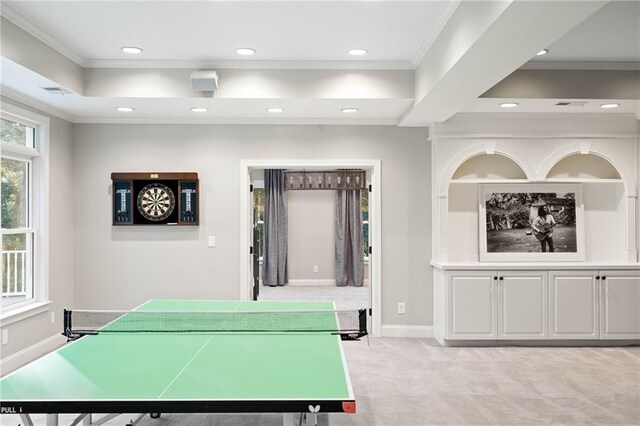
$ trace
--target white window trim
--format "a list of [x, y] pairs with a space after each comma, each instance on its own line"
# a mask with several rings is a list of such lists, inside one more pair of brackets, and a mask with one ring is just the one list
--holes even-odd
[[42, 312], [49, 306], [49, 212], [49, 132], [50, 122], [49, 118], [5, 102], [0, 107], [0, 117], [12, 121], [35, 128], [36, 149], [15, 144], [7, 143], [1, 143], [1, 152], [8, 152], [10, 156], [30, 158], [32, 167], [31, 177], [33, 181], [30, 197], [30, 204], [31, 226], [37, 230], [34, 236], [33, 242], [34, 262], [33, 266], [34, 274], [34, 297], [28, 301], [1, 308], [0, 321], [5, 325], [8, 320], [12, 323]]

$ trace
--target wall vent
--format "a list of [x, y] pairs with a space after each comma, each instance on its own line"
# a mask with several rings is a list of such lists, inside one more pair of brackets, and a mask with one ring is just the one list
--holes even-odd
[[589, 102], [573, 101], [575, 102], [559, 102], [554, 105], [557, 106], [561, 106], [580, 107], [585, 107], [583, 106]]
[[42, 89], [53, 95], [59, 95], [61, 96], [68, 95], [72, 94], [72, 92], [68, 90], [61, 87], [42, 87]]

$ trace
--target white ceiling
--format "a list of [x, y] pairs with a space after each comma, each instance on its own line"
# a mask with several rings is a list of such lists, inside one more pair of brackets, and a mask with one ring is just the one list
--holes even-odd
[[[457, 2], [447, 1], [378, 2], [294, 1], [283, 2], [245, 1], [197, 1], [165, 2], [137, 1], [112, 2], [102, 1], [5, 1], [4, 3], [31, 33], [38, 33], [52, 45], [85, 66], [124, 65], [133, 58], [140, 64], [153, 60], [156, 66], [215, 63], [219, 66], [239, 66], [250, 61], [254, 68], [276, 65], [294, 67], [296, 62], [314, 63], [323, 68], [322, 62], [332, 62], [335, 67], [347, 67], [354, 62], [367, 67], [367, 62], [382, 63], [388, 68], [412, 68], [412, 64], [436, 37]], [[257, 53], [249, 58], [238, 56], [234, 50], [243, 47], [255, 48]], [[134, 57], [119, 50], [123, 46], [138, 46], [145, 50]], [[369, 49], [369, 54], [361, 57], [350, 56], [347, 51], [356, 48]]]
[[640, 62], [640, 1], [613, 1], [606, 5], [553, 44], [547, 47], [550, 51], [546, 55], [534, 58], [531, 62]]
[[[518, 57], [507, 71], [495, 69], [495, 84], [519, 66], [550, 68], [559, 67], [615, 69], [622, 63], [640, 71], [640, 1], [612, 1], [597, 11], [572, 14], [571, 7], [558, 4], [556, 17], [541, 11], [555, 11], [554, 5], [528, 2], [404, 1], [391, 0], [363, 1], [271, 1], [86, 1], [1, 1], [1, 15], [83, 68], [85, 94], [81, 89], [69, 96], [53, 96], [40, 88], [65, 84], [55, 77], [66, 70], [31, 69], [2, 56], [1, 81], [4, 95], [46, 110], [74, 122], [182, 122], [372, 124], [399, 124], [424, 96], [425, 80], [441, 93], [452, 95], [461, 87], [472, 85], [477, 94], [486, 91], [473, 77], [479, 61], [499, 63], [472, 52], [484, 36], [484, 46], [495, 34], [512, 41], [526, 22], [546, 41], [538, 45], [533, 34], [489, 54], [497, 58]], [[557, 108], [554, 103], [573, 99], [554, 99], [551, 93], [544, 99], [507, 99], [521, 103], [517, 109], [504, 110], [497, 105], [503, 100], [471, 97], [455, 111], [467, 113], [640, 113], [640, 101], [620, 101], [621, 108], [605, 111], [600, 109], [601, 100], [588, 100], [584, 107]], [[220, 89], [213, 98], [198, 97], [191, 92], [187, 75], [171, 74], [167, 69], [205, 69], [227, 70], [227, 78], [220, 78]], [[158, 93], [132, 96], [141, 83], [133, 75], [145, 70], [158, 71], [153, 83], [165, 79], [167, 86], [148, 85]], [[331, 70], [402, 70], [388, 76], [331, 74]], [[272, 70], [299, 70], [288, 79], [265, 74]], [[130, 45], [144, 48], [142, 55], [125, 55], [119, 48]], [[241, 46], [257, 49], [256, 55], [241, 58], [234, 51]], [[348, 49], [364, 48], [370, 52], [362, 57], [349, 56]], [[137, 108], [132, 114], [119, 113], [114, 108], [125, 105]], [[325, 75], [308, 81], [309, 70], [324, 70]], [[549, 47], [550, 54], [533, 58], [536, 48]], [[276, 106], [286, 109], [282, 114], [267, 114], [266, 108]], [[189, 110], [197, 105], [209, 108], [205, 114], [195, 114]], [[353, 116], [339, 111], [347, 106], [361, 109]], [[439, 86], [435, 75], [452, 77]], [[169, 96], [161, 89], [170, 86], [178, 90]], [[240, 70], [233, 85], [228, 74]], [[527, 7], [535, 10], [540, 16], [527, 16]], [[437, 66], [419, 67], [433, 53], [429, 63]], [[458, 67], [454, 76], [446, 67]], [[444, 58], [448, 64], [442, 65], [435, 58]], [[274, 90], [265, 90], [264, 84], [271, 84]], [[417, 126], [429, 121], [417, 119]]]

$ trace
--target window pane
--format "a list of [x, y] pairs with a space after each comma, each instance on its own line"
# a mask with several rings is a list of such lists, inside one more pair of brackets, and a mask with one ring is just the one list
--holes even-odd
[[1, 170], [1, 228], [8, 229], [24, 228], [28, 226], [27, 218], [28, 210], [28, 170], [29, 164], [24, 161], [2, 158], [0, 166]]
[[3, 119], [0, 119], [0, 141], [10, 143], [21, 145], [33, 148], [35, 148], [35, 129], [31, 127], [11, 121]]
[[22, 234], [4, 235], [2, 238], [2, 307], [6, 306], [33, 298], [33, 289], [31, 252], [33, 234], [28, 234]]

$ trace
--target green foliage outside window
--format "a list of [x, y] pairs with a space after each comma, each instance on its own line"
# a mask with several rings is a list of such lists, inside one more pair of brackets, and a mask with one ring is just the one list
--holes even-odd
[[[26, 161], [2, 158], [0, 166], [0, 173], [1, 187], [0, 196], [1, 228], [6, 229], [27, 228], [28, 178], [28, 165]], [[34, 129], [21, 124], [2, 119], [0, 119], [0, 140], [5, 143], [11, 143], [32, 146], [34, 134]], [[24, 235], [5, 235], [3, 239], [3, 250], [7, 251], [24, 249], [23, 239]]]

